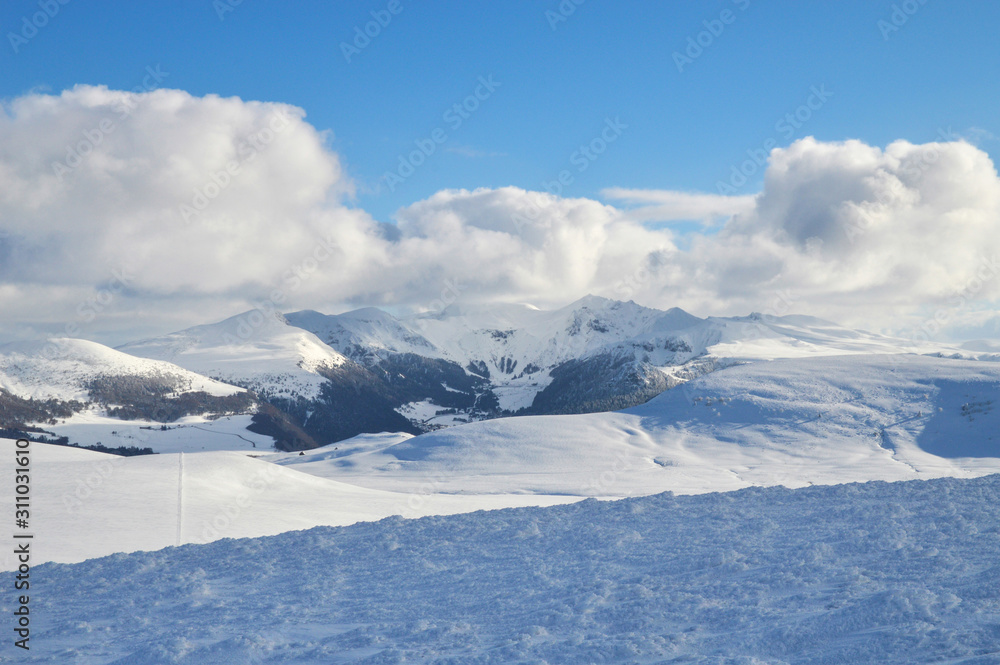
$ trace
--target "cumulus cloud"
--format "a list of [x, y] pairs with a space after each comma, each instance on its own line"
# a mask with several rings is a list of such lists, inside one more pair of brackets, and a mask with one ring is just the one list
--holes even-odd
[[[824, 143], [808, 138], [772, 152], [762, 191], [752, 212], [735, 216], [719, 235], [701, 244], [691, 259], [712, 266], [711, 255], [726, 255], [743, 268], [754, 266], [743, 288], [772, 283], [793, 288], [822, 307], [835, 308], [846, 313], [859, 308], [869, 310], [887, 307], [907, 308], [943, 303], [958, 297], [1000, 253], [1000, 180], [987, 154], [965, 142], [914, 144], [898, 140], [882, 150], [856, 141]], [[714, 270], [716, 292], [732, 292], [740, 284], [723, 265]], [[976, 289], [976, 300], [989, 301], [1000, 295], [1000, 277], [986, 282]], [[745, 260], [733, 255], [745, 251]]]
[[[525, 301], [554, 306], [591, 292], [660, 307], [681, 306], [703, 315], [743, 313], [791, 300], [790, 311], [815, 314], [857, 325], [900, 329], [942, 312], [952, 326], [965, 317], [978, 320], [1000, 293], [1000, 180], [987, 154], [964, 141], [915, 145], [900, 140], [882, 149], [856, 141], [827, 143], [808, 138], [772, 152], [759, 195], [732, 197], [687, 192], [611, 189], [603, 193], [618, 206], [513, 188], [443, 191], [398, 211], [394, 224], [379, 223], [349, 203], [354, 187], [321, 133], [295, 107], [165, 90], [134, 94], [81, 85], [58, 95], [30, 94], [9, 102], [0, 118], [0, 302], [6, 326], [0, 335], [62, 332], [105, 339], [154, 332], [219, 319], [262, 303], [285, 311], [305, 307], [330, 310], [366, 304], [432, 309], [444, 293], [466, 300]], [[699, 219], [716, 225], [679, 242], [670, 228], [654, 228], [645, 222]]]

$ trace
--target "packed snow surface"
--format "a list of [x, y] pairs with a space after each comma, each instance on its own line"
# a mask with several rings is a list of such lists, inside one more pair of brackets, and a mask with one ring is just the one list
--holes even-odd
[[[92, 664], [489, 663], [686, 663], [706, 665], [879, 665], [933, 663], [984, 665], [1000, 662], [1000, 531], [995, 512], [1000, 500], [1000, 476], [982, 478], [839, 485], [792, 490], [779, 487], [694, 496], [659, 495], [612, 502], [587, 501], [567, 506], [516, 509], [412, 520], [393, 518], [377, 522], [114, 556], [73, 565], [47, 564], [31, 569], [31, 651], [6, 656], [19, 662]], [[11, 617], [13, 593], [0, 595], [0, 611]], [[0, 575], [2, 588], [12, 589], [13, 574]]]

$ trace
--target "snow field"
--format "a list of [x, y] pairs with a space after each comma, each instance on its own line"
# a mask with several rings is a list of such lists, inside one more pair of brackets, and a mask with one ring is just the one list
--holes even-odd
[[[68, 447], [31, 443], [31, 531], [34, 535], [32, 561], [76, 562], [113, 553], [156, 549], [184, 543], [204, 543], [223, 538], [255, 537], [323, 525], [342, 525], [394, 515], [413, 517], [510, 506], [549, 505], [576, 500], [572, 497], [512, 496], [443, 496], [431, 485], [407, 493], [373, 490], [325, 479], [233, 452], [214, 452], [122, 457]], [[14, 441], [0, 438], [0, 474], [13, 479]], [[13, 516], [14, 498], [12, 490], [0, 493], [0, 513]], [[18, 564], [11, 548], [4, 548], [0, 569], [11, 570]]]
[[227, 416], [213, 419], [202, 416], [186, 416], [166, 425], [166, 430], [161, 429], [163, 423], [150, 421], [134, 420], [125, 421], [103, 415], [100, 409], [90, 409], [60, 421], [55, 425], [45, 425], [46, 429], [60, 436], [67, 436], [71, 442], [84, 446], [100, 443], [111, 448], [122, 446], [129, 447], [150, 448], [157, 453], [170, 453], [216, 451], [238, 451], [248, 453], [264, 453], [273, 451], [274, 441], [271, 437], [251, 432], [246, 429], [251, 423], [252, 415]]

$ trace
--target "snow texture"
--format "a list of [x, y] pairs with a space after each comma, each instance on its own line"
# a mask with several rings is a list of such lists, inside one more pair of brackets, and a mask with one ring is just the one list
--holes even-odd
[[[982, 478], [855, 484], [798, 489], [772, 488], [693, 496], [660, 495], [610, 502], [591, 500], [567, 506], [516, 509], [413, 520], [392, 518], [377, 522], [109, 557], [73, 565], [47, 564], [32, 569], [32, 651], [3, 658], [25, 663], [231, 665], [283, 663], [582, 663], [738, 665], [993, 664], [1000, 662], [1000, 532], [996, 517], [1000, 476]], [[1, 612], [10, 617], [12, 594], [0, 595]], [[0, 585], [11, 589], [12, 574], [4, 573]]]

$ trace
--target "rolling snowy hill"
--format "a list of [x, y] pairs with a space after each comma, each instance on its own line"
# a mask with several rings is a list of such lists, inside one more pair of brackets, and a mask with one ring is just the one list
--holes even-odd
[[135, 356], [168, 361], [203, 375], [246, 387], [260, 394], [311, 400], [317, 398], [326, 379], [319, 370], [340, 367], [347, 362], [346, 358], [308, 332], [290, 326], [280, 317], [253, 310], [213, 324], [198, 326], [164, 336], [125, 344], [117, 349]]
[[[209, 430], [218, 425], [216, 418], [238, 415], [248, 422], [257, 405], [257, 399], [244, 389], [216, 381], [168, 362], [135, 357], [90, 341], [71, 339], [56, 339], [45, 342], [20, 342], [0, 346], [0, 428], [9, 435], [56, 439], [64, 436], [69, 443], [148, 448], [138, 444], [144, 437], [118, 437], [119, 430], [147, 428], [186, 418]], [[274, 444], [269, 436], [260, 441], [269, 448]]]
[[214, 396], [228, 396], [243, 392], [243, 389], [214, 380], [162, 359], [152, 360], [124, 353], [94, 342], [77, 339], [62, 338], [35, 342], [17, 342], [0, 345], [0, 388], [24, 398], [88, 401], [94, 381], [106, 377], [132, 377], [159, 380], [176, 388], [172, 392], [202, 392]]
[[781, 484], [793, 487], [879, 479], [898, 480], [951, 475], [965, 477], [1000, 471], [1000, 364], [909, 355], [863, 355], [774, 360], [729, 367], [663, 393], [644, 405], [613, 413], [518, 417], [479, 422], [355, 450], [350, 445], [323, 459], [284, 457], [279, 462], [321, 476], [372, 488], [414, 491], [429, 484], [437, 491], [475, 494], [522, 492], [616, 497], [670, 491], [689, 493], [736, 489], [749, 486]]

